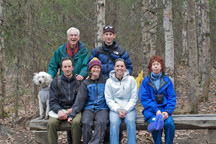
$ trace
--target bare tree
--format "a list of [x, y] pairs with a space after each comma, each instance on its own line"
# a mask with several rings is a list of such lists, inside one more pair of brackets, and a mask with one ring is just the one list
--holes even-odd
[[157, 6], [157, 0], [149, 0], [149, 8], [150, 24], [151, 25], [150, 32], [150, 57], [156, 54], [156, 48], [157, 34], [156, 36], [157, 30], [158, 21], [157, 16], [157, 10], [156, 12]]
[[[33, 44], [34, 39], [33, 38], [33, 28], [32, 23], [33, 19], [33, 15], [32, 15], [34, 12], [31, 8], [33, 4], [32, 0], [28, 0], [26, 6], [26, 23], [27, 27], [26, 28], [28, 31], [29, 39], [30, 39], [28, 43], [28, 47], [34, 47], [35, 44]], [[30, 66], [30, 70], [29, 70], [31, 75], [29, 76], [32, 76], [33, 72], [37, 72], [38, 68], [39, 70], [37, 62], [38, 51], [31, 51], [29, 52], [30, 58], [30, 63], [33, 63]], [[34, 84], [33, 87], [33, 91], [34, 99], [35, 103], [38, 97], [38, 86]], [[41, 53], [41, 52], [42, 51], [38, 52]]]
[[187, 1], [184, 1], [184, 3], [182, 7], [183, 24], [182, 33], [182, 49], [183, 47], [181, 61], [184, 65], [187, 65], [188, 59], [188, 51], [187, 36], [187, 20], [188, 22], [187, 17], [188, 19], [187, 14]]
[[[197, 30], [196, 29], [197, 33], [197, 41], [198, 53], [198, 57], [199, 59], [199, 54], [203, 52], [201, 52], [202, 48], [202, 41], [201, 43], [202, 39], [202, 33], [201, 35], [202, 26], [202, 20], [201, 5], [201, 0], [196, 0], [195, 3], [195, 10], [196, 22], [197, 26], [196, 24]], [[198, 64], [200, 63], [199, 61]]]
[[20, 84], [21, 86], [20, 77], [20, 66], [21, 68], [20, 64], [21, 66], [20, 61], [20, 56], [18, 56], [17, 58], [16, 65], [16, 69], [17, 67], [16, 72], [16, 80], [15, 78], [16, 85], [16, 89], [15, 102], [14, 104], [15, 118], [19, 117], [18, 116], [19, 105], [20, 91]]
[[156, 36], [157, 28], [157, 14], [156, 10], [157, 6], [157, 0], [143, 0], [142, 3], [142, 12], [141, 23], [142, 31], [141, 29], [142, 37], [142, 42], [141, 42], [143, 53], [142, 52], [143, 61], [143, 65], [144, 75], [148, 74], [147, 73], [147, 68], [148, 62], [151, 56], [155, 55], [156, 53], [156, 42], [157, 34]]
[[200, 80], [201, 96], [206, 100], [208, 100], [208, 94], [210, 83], [210, 27], [209, 10], [209, 0], [201, 0], [201, 7], [202, 5], [201, 12], [201, 44], [199, 58], [199, 68], [201, 77]]
[[149, 5], [149, 1], [147, 0], [142, 0], [142, 15], [141, 19], [142, 35], [142, 41], [141, 43], [143, 52], [142, 55], [143, 61], [143, 65], [144, 75], [148, 74], [147, 73], [147, 67], [150, 56], [150, 30], [149, 32], [150, 26], [150, 19], [148, 7]]
[[196, 27], [195, 10], [195, 1], [193, 0], [187, 0], [188, 4], [188, 39], [189, 57], [189, 67], [190, 71], [189, 76], [189, 81], [190, 89], [189, 94], [190, 112], [193, 113], [198, 113], [198, 66], [197, 43], [197, 38]]
[[96, 36], [95, 47], [100, 46], [102, 45], [102, 41], [103, 41], [102, 37], [103, 31], [103, 27], [105, 24], [105, 0], [96, 0], [96, 5], [97, 9], [96, 7], [97, 12], [96, 10], [97, 23]]
[[3, 1], [1, 0], [0, 1], [0, 117], [3, 117], [4, 113], [4, 99], [6, 96], [6, 84], [5, 67], [5, 49], [4, 45], [3, 30], [3, 14], [2, 5]]
[[173, 20], [172, 15], [172, 0], [163, 0], [163, 5], [164, 9], [163, 10], [164, 14], [163, 25], [165, 32], [165, 56], [166, 74], [169, 76], [173, 82], [174, 84], [174, 43], [173, 28], [172, 24]]

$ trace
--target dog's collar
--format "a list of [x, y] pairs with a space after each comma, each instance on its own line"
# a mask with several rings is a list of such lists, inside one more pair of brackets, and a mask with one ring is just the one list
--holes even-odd
[[41, 89], [45, 90], [49, 90], [50, 86], [45, 86], [47, 87], [41, 87]]

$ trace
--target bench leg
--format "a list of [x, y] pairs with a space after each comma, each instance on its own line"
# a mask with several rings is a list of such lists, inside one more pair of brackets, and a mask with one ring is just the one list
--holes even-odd
[[208, 129], [208, 135], [209, 139], [208, 137], [208, 143], [211, 144], [216, 144], [216, 129]]
[[35, 131], [35, 139], [37, 143], [44, 144], [48, 144], [48, 140], [47, 131]]

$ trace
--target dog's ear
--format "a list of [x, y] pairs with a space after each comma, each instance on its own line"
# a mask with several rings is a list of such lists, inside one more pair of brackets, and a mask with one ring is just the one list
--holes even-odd
[[33, 80], [34, 84], [38, 85], [39, 84], [38, 79], [38, 73], [34, 73]]
[[45, 81], [46, 85], [50, 85], [50, 84], [52, 81], [53, 80], [50, 74], [49, 75], [47, 72]]
[[35, 76], [36, 76], [40, 73], [35, 72], [34, 75]]

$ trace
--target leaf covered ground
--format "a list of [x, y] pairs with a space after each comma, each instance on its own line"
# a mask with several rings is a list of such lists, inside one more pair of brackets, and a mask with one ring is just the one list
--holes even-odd
[[[5, 110], [7, 114], [5, 118], [0, 119], [0, 144], [36, 144], [35, 137], [33, 132], [29, 130], [29, 124], [30, 120], [38, 116], [38, 104], [37, 99], [32, 96], [33, 94], [24, 93], [19, 100], [19, 108], [18, 116], [19, 117], [15, 118], [14, 109], [14, 97], [12, 96], [5, 100]], [[177, 100], [176, 113], [187, 113], [188, 103], [189, 86], [188, 79], [188, 68], [181, 66], [179, 66], [175, 72], [176, 73], [175, 82], [175, 88], [177, 96]], [[179, 144], [207, 144], [208, 137], [207, 136], [207, 130], [177, 130], [174, 139], [174, 143]], [[203, 101], [199, 102], [199, 114], [210, 113], [216, 113], [216, 69], [211, 69], [211, 81], [209, 93], [209, 99], [207, 102]], [[137, 144], [146, 144], [153, 143], [151, 136], [151, 134], [146, 131], [137, 131]], [[66, 144], [66, 132], [59, 132], [59, 143]], [[138, 114], [141, 114], [143, 108], [139, 101], [136, 108]], [[122, 141], [123, 144], [127, 143], [127, 135], [125, 131], [123, 132], [124, 137]], [[29, 84], [26, 88], [27, 89], [31, 87]], [[164, 141], [164, 136], [162, 140]], [[10, 86], [7, 87], [10, 89]]]

